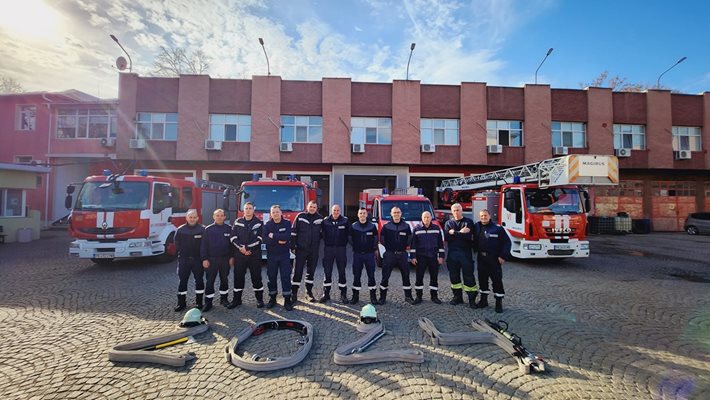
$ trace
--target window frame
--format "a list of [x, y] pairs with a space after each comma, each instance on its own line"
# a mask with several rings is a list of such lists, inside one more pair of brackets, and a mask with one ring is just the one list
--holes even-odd
[[[25, 132], [34, 132], [37, 128], [36, 124], [37, 120], [37, 106], [32, 104], [19, 104], [16, 106], [15, 119], [15, 130]], [[23, 127], [23, 118], [25, 115], [25, 113], [29, 114], [29, 119], [27, 122], [28, 127]]]
[[[350, 144], [367, 144], [388, 145], [392, 145], [392, 117], [351, 117], [351, 127]], [[368, 135], [372, 135], [374, 132], [375, 142], [369, 141], [368, 143]], [[355, 141], [355, 136], [362, 134], [363, 141]], [[389, 140], [381, 140], [387, 138], [388, 136]]]
[[[136, 117], [134, 125], [134, 139], [143, 139], [147, 141], [160, 141], [173, 142], [178, 140], [179, 130], [178, 113], [168, 113], [146, 112], [141, 111], [136, 113]], [[156, 124], [163, 124], [163, 133], [161, 138], [153, 138], [154, 134], [153, 129]], [[166, 139], [166, 129], [168, 125], [175, 127], [175, 138], [170, 138]], [[139, 124], [149, 124], [150, 128], [147, 136], [140, 132], [139, 131]], [[174, 121], [168, 121], [168, 116], [174, 117]], [[140, 117], [150, 116], [150, 119], [146, 118], [142, 119]]]
[[[583, 148], [581, 149], [587, 148], [586, 122], [564, 121], [552, 121], [550, 128], [551, 130], [552, 147]], [[565, 145], [565, 139], [564, 134], [570, 133], [571, 145]], [[575, 137], [581, 134], [582, 138], [582, 145], [578, 145]], [[556, 131], [559, 136], [559, 142], [556, 143], [555, 136]], [[567, 124], [568, 130], [564, 130]], [[575, 127], [581, 127], [581, 129], [575, 129]], [[555, 128], [557, 124], [558, 128]]]
[[[672, 126], [671, 135], [672, 133], [672, 145], [673, 151], [680, 151], [684, 150], [686, 151], [697, 152], [702, 151], [702, 128], [694, 126]], [[681, 138], [688, 137], [688, 146], [678, 146], [683, 143]], [[695, 143], [697, 144], [696, 148], [691, 148], [691, 138], [696, 138]], [[693, 132], [697, 132], [697, 134], [691, 134], [691, 130]], [[678, 148], [680, 147], [689, 147], [687, 148]]]
[[[316, 115], [281, 115], [280, 120], [281, 123], [280, 127], [279, 138], [281, 143], [295, 143], [318, 144], [323, 144], [323, 125], [322, 116]], [[292, 128], [291, 136], [293, 140], [285, 140], [284, 136], [285, 132], [288, 128]], [[305, 129], [306, 140], [299, 140], [299, 128], [302, 135]]]
[[[646, 150], [646, 126], [638, 124], [613, 124], [613, 143], [614, 149]], [[630, 136], [631, 146], [625, 146], [625, 136]], [[635, 139], [639, 137], [642, 139]]]
[[[55, 117], [55, 139], [67, 139], [98, 140], [105, 138], [111, 138], [115, 139], [117, 135], [117, 114], [116, 110], [109, 108], [105, 109], [101, 109], [102, 113], [92, 113], [92, 111], [96, 111], [100, 108], [75, 108], [65, 107], [57, 110]], [[106, 136], [91, 136], [92, 119], [106, 118]], [[63, 119], [74, 118], [73, 127], [62, 125]], [[74, 129], [74, 135], [68, 137], [66, 133], [60, 134], [60, 129]], [[83, 127], [83, 136], [79, 136], [80, 131]], [[84, 125], [81, 127], [82, 119], [84, 119]], [[97, 121], [93, 123], [99, 124]]]
[[[516, 120], [486, 120], [486, 145], [501, 145], [511, 147], [524, 147], [524, 121]], [[517, 132], [519, 136], [519, 144], [511, 144], [511, 138], [515, 137], [510, 133], [514, 133]], [[501, 136], [501, 132], [506, 132], [508, 139], [506, 144], [501, 142], [500, 138]], [[513, 123], [519, 124], [519, 128], [510, 126]]]
[[[26, 218], [27, 197], [26, 189], [13, 188], [0, 188], [0, 217], [5, 218]], [[8, 191], [20, 191], [21, 195], [20, 214], [18, 215], [7, 215], [6, 213], [7, 209]]]
[[[251, 139], [251, 132], [252, 122], [251, 115], [247, 114], [227, 114], [215, 113], [213, 114], [209, 114], [209, 139], [212, 140], [226, 142], [233, 142], [248, 143]], [[230, 140], [226, 139], [227, 135], [227, 126], [235, 126], [235, 140]], [[246, 135], [246, 140], [239, 140], [243, 138], [242, 134]], [[248, 117], [248, 124], [243, 121]], [[216, 136], [214, 133], [221, 134], [221, 136]]]
[[[420, 145], [451, 146], [460, 146], [460, 120], [458, 119], [430, 118], [420, 118]], [[440, 132], [442, 143], [437, 143], [437, 131], [443, 131]], [[446, 139], [451, 136], [455, 137], [455, 143], [451, 143], [451, 141]], [[427, 135], [429, 140], [425, 140]]]

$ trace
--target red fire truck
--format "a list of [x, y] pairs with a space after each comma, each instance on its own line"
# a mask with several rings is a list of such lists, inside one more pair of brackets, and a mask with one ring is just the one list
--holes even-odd
[[75, 201], [71, 198], [76, 186], [68, 185], [65, 206], [71, 209], [69, 228], [70, 235], [77, 239], [70, 244], [69, 252], [72, 256], [90, 259], [96, 263], [103, 264], [119, 259], [155, 256], [161, 262], [167, 262], [175, 258], [174, 231], [184, 223], [187, 209], [196, 208], [203, 224], [210, 224], [213, 210], [223, 207], [223, 191], [229, 187], [222, 184], [189, 178], [179, 179], [149, 176], [144, 171], [139, 175], [112, 174], [107, 169], [102, 176], [89, 176], [81, 184]]
[[[474, 221], [478, 219], [478, 211], [488, 208], [492, 219], [505, 228], [511, 239], [512, 245], [511, 254], [518, 258], [557, 258], [589, 256], [589, 243], [586, 239], [587, 214], [590, 210], [590, 201], [585, 186], [618, 185], [618, 161], [616, 157], [603, 155], [570, 155], [512, 168], [446, 180], [437, 189], [443, 202], [448, 205], [459, 202], [463, 205], [465, 211], [471, 211]], [[448, 218], [448, 214], [442, 211], [437, 214]]]

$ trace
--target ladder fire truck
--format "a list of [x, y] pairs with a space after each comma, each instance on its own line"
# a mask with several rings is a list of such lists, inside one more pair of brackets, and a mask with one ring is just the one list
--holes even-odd
[[586, 239], [587, 214], [590, 210], [590, 201], [585, 186], [618, 185], [618, 161], [615, 156], [599, 155], [570, 155], [521, 166], [442, 181], [437, 191], [445, 204], [450, 205], [462, 199], [461, 203], [469, 202], [473, 219], [477, 221], [479, 210], [488, 209], [492, 219], [505, 228], [511, 239], [511, 254], [517, 258], [557, 258], [589, 256], [589, 243]]

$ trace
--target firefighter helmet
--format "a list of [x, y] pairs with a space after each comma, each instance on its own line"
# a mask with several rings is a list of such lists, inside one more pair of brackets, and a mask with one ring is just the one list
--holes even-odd
[[205, 319], [202, 318], [202, 314], [200, 310], [196, 308], [191, 308], [193, 309], [188, 310], [179, 325], [181, 327], [191, 327], [199, 325], [205, 323]]
[[366, 304], [361, 310], [360, 317], [360, 321], [366, 324], [369, 324], [378, 322], [376, 308], [371, 304]]

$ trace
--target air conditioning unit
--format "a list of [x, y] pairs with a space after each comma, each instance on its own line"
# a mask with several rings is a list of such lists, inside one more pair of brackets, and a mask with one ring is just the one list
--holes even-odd
[[352, 153], [364, 153], [365, 151], [365, 145], [361, 143], [356, 143], [358, 144], [352, 144]]
[[209, 140], [205, 140], [205, 149], [208, 150], [217, 150], [217, 151], [222, 149], [222, 141], [220, 141], [208, 139]]
[[104, 147], [115, 147], [115, 139], [113, 138], [102, 138], [100, 141], [101, 146]]
[[691, 155], [691, 151], [687, 150], [680, 150], [674, 152], [675, 154], [675, 159], [678, 160], [688, 160], [692, 158]]
[[293, 147], [291, 142], [281, 142], [279, 148], [280, 152], [291, 152], [293, 151]]
[[501, 145], [487, 145], [487, 153], [492, 154], [501, 154], [503, 151], [503, 146]]
[[553, 147], [553, 155], [568, 155], [568, 147], [562, 146], [555, 146], [557, 147]]
[[631, 155], [631, 149], [625, 148], [620, 148], [615, 150], [615, 155], [618, 157], [630, 157]]
[[145, 149], [146, 145], [146, 143], [145, 139], [130, 139], [129, 144], [129, 148], [132, 149]]
[[434, 153], [436, 148], [437, 147], [433, 144], [425, 144], [421, 145], [421, 152], [424, 153]]

